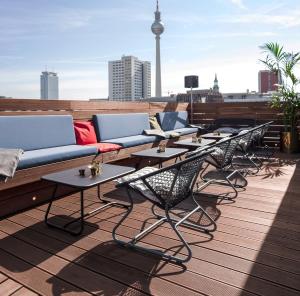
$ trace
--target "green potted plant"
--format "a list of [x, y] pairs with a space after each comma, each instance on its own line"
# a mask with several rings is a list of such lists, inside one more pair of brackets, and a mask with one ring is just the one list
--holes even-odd
[[295, 68], [300, 65], [300, 52], [294, 53], [284, 51], [283, 47], [276, 43], [272, 43], [267, 43], [260, 47], [266, 55], [265, 59], [260, 61], [271, 71], [275, 72], [278, 77], [278, 83], [277, 85], [278, 89], [275, 94], [273, 94], [271, 101], [271, 107], [277, 109], [283, 113], [284, 128], [284, 132], [281, 132], [280, 137], [280, 146], [282, 151], [291, 153], [295, 152], [299, 152], [300, 148], [299, 139], [299, 135], [297, 129], [297, 125], [299, 117], [300, 107], [300, 97], [295, 88], [300, 84], [300, 79], [295, 76]]

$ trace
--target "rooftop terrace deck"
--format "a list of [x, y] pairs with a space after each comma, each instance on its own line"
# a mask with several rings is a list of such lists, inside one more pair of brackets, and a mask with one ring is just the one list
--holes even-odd
[[[0, 295], [91, 295], [200, 295], [300, 295], [300, 168], [299, 155], [288, 159], [283, 155], [279, 155], [256, 176], [248, 176], [249, 184], [245, 191], [241, 191], [235, 202], [218, 201], [200, 195], [201, 204], [217, 217], [218, 230], [211, 236], [188, 229], [183, 229], [184, 236], [192, 244], [193, 258], [184, 266], [179, 266], [148, 255], [116, 246], [112, 241], [111, 230], [121, 216], [124, 210], [116, 208], [108, 209], [90, 218], [83, 234], [77, 238], [46, 227], [43, 221], [46, 205], [22, 213], [0, 221]], [[150, 217], [149, 204], [137, 199], [137, 204], [131, 217], [122, 229], [122, 236], [128, 236], [141, 227], [145, 218]], [[178, 241], [168, 227], [160, 227], [142, 240], [146, 243], [155, 246], [164, 246], [178, 251]], [[79, 208], [78, 194], [60, 200], [55, 203], [55, 215], [60, 215], [60, 219], [67, 219], [66, 215]], [[114, 190], [113, 183], [109, 183], [103, 188], [107, 196], [122, 200], [123, 192]], [[95, 207], [95, 191], [89, 190], [86, 203], [91, 208]], [[224, 187], [213, 187], [206, 192], [224, 191]]]

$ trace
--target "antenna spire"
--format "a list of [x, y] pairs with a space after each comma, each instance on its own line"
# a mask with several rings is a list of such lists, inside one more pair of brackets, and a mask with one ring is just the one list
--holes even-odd
[[157, 3], [156, 8], [158, 12], [159, 10], [159, 1], [157, 0]]

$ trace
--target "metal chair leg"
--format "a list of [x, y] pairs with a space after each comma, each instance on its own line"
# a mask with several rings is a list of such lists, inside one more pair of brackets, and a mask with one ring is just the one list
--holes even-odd
[[[215, 226], [213, 232], [216, 228], [216, 225], [214, 221], [197, 202], [194, 198], [194, 200], [197, 206], [194, 210], [178, 221], [170, 217], [169, 209], [165, 209], [165, 216], [159, 216], [155, 212], [153, 208], [153, 212], [157, 218], [159, 217], [159, 220], [152, 224], [141, 232], [134, 236], [133, 238], [126, 241], [117, 238], [116, 232], [119, 227], [123, 222], [130, 214], [133, 208], [133, 200], [130, 192], [127, 187], [127, 191], [130, 202], [130, 205], [126, 213], [114, 228], [112, 232], [113, 238], [115, 242], [121, 245], [152, 254], [157, 255], [166, 260], [170, 260], [180, 264], [186, 262], [190, 260], [192, 256], [192, 252], [190, 247], [177, 228], [181, 225], [195, 228], [199, 230], [207, 230], [200, 226], [198, 228], [196, 224], [185, 222], [185, 221], [191, 215], [200, 209], [205, 213], [205, 214]], [[151, 249], [137, 245], [138, 241], [143, 237], [153, 230], [158, 227], [165, 222], [170, 224], [170, 225], [178, 237], [182, 244], [182, 248], [185, 248], [187, 251], [187, 255], [183, 257], [172, 255], [166, 254], [166, 251], [161, 250], [157, 249]]]

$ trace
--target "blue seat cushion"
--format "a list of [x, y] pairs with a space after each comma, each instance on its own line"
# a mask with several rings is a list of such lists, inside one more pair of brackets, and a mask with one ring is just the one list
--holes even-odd
[[33, 115], [35, 116], [0, 116], [0, 148], [19, 148], [26, 151], [61, 146], [72, 145], [76, 144], [76, 142], [73, 124], [73, 118], [69, 115], [55, 115], [39, 116]]
[[163, 112], [157, 113], [157, 118], [162, 130], [167, 131], [169, 131], [184, 128], [188, 125], [188, 112], [186, 111], [181, 111], [179, 112]]
[[55, 147], [36, 150], [29, 151], [25, 151], [23, 155], [21, 156], [19, 164], [17, 169], [24, 169], [42, 165], [68, 160], [75, 158], [93, 155], [97, 153], [97, 148], [89, 146], [71, 145], [67, 146]]
[[181, 135], [186, 135], [194, 133], [197, 133], [198, 132], [198, 128], [190, 128], [186, 127], [188, 128], [175, 129], [175, 130], [165, 132], [165, 133], [168, 139], [169, 137], [169, 136], [172, 132], [177, 133]]
[[119, 138], [133, 136], [138, 135], [142, 135], [144, 130], [150, 129], [149, 117], [148, 113], [132, 113], [128, 114], [99, 114], [93, 116], [93, 121], [98, 139], [99, 142], [102, 142], [106, 140]]
[[153, 136], [139, 135], [135, 135], [137, 136], [132, 136], [119, 138], [102, 141], [102, 142], [107, 143], [112, 143], [120, 145], [125, 148], [141, 145], [149, 143], [152, 143], [160, 140], [159, 137]]

